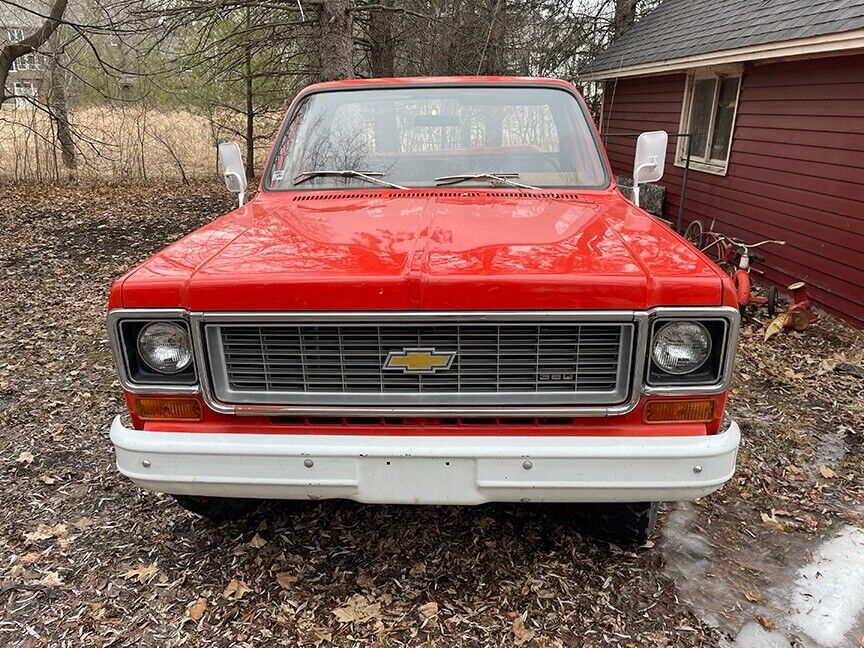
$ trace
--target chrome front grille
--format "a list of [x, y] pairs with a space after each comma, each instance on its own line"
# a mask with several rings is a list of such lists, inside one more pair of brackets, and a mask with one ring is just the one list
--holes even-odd
[[[478, 322], [470, 321], [401, 321], [390, 323], [375, 321], [255, 321], [207, 323], [205, 330], [214, 393], [219, 401], [230, 404], [413, 405], [433, 404], [512, 405], [555, 404], [615, 404], [627, 399], [635, 324], [631, 321], [533, 321]], [[385, 368], [389, 354], [415, 350], [453, 356], [448, 368], [430, 373], [413, 373]]]

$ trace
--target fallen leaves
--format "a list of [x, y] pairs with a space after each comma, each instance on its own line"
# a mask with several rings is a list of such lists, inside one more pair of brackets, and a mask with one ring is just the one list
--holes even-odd
[[425, 618], [430, 619], [438, 615], [439, 611], [438, 603], [432, 601], [420, 606], [419, 611]]
[[764, 337], [764, 341], [768, 341], [769, 339], [782, 331], [787, 317], [785, 313], [783, 313], [772, 319], [772, 320], [765, 329]]
[[818, 471], [821, 476], [826, 479], [833, 479], [836, 475], [835, 471], [826, 465], [823, 464], [819, 466]]
[[785, 476], [789, 481], [805, 481], [807, 478], [804, 471], [800, 468], [796, 466], [792, 465], [787, 465], [784, 470]]
[[58, 587], [64, 584], [62, 579], [57, 571], [49, 571], [37, 582], [41, 585], [48, 587]]
[[765, 616], [755, 616], [757, 622], [767, 631], [772, 631], [776, 628], [776, 624]]
[[784, 531], [785, 528], [781, 520], [777, 518], [775, 513], [773, 511], [770, 515], [766, 513], [761, 513], [761, 519], [764, 524], [769, 528], [775, 531]]
[[355, 594], [349, 598], [347, 602], [342, 606], [333, 610], [333, 614], [340, 623], [361, 623], [379, 617], [381, 612], [381, 603], [372, 601], [364, 595], [360, 594]]
[[193, 621], [198, 622], [203, 616], [207, 608], [207, 600], [204, 598], [199, 598], [191, 604], [187, 610], [187, 616]]
[[750, 590], [744, 592], [745, 598], [752, 603], [756, 603], [760, 604], [765, 602], [766, 598], [762, 593]]
[[280, 572], [275, 575], [276, 580], [280, 587], [286, 590], [291, 590], [296, 582], [298, 581], [298, 576], [287, 572]]
[[17, 459], [17, 463], [26, 464], [31, 464], [35, 458], [33, 454], [29, 451], [24, 451], [19, 454]]
[[526, 628], [523, 617], [521, 615], [514, 619], [511, 628], [515, 638], [514, 643], [516, 646], [522, 645], [530, 641], [534, 638], [535, 634], [533, 630]]
[[241, 600], [246, 594], [255, 591], [241, 580], [236, 579], [232, 579], [223, 591], [222, 595], [224, 599], [233, 600]]
[[55, 538], [65, 538], [68, 534], [68, 528], [65, 524], [59, 523], [53, 526], [49, 526], [43, 523], [38, 523], [36, 530], [24, 534], [25, 539], [30, 543]]
[[85, 530], [89, 528], [93, 525], [93, 520], [90, 518], [85, 516], [78, 519], [72, 523], [75, 528], [81, 531]]
[[125, 579], [137, 579], [139, 583], [146, 584], [153, 580], [158, 575], [159, 570], [155, 562], [148, 565], [140, 563], [135, 567], [128, 570], [125, 574]]

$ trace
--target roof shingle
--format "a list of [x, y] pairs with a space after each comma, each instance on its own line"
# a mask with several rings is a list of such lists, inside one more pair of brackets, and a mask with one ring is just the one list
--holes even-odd
[[592, 60], [582, 71], [592, 74], [636, 65], [660, 62], [732, 49], [842, 32], [864, 28], [864, 0], [666, 0]]

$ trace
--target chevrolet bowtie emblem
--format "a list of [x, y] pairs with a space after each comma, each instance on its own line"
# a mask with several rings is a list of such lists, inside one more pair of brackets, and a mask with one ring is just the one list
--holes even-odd
[[399, 351], [390, 351], [382, 368], [386, 370], [400, 370], [404, 373], [419, 374], [432, 374], [440, 370], [446, 370], [450, 368], [455, 357], [456, 352], [438, 351], [433, 348], [405, 348]]

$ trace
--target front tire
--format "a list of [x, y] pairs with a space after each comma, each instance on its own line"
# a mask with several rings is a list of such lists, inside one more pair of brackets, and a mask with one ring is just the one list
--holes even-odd
[[659, 502], [642, 502], [638, 503], [611, 503], [595, 505], [591, 519], [595, 526], [597, 535], [621, 545], [641, 545], [645, 543], [655, 528], [659, 506]]
[[237, 520], [245, 517], [260, 506], [261, 501], [253, 499], [229, 498], [181, 495], [171, 495], [181, 507], [188, 511], [215, 522], [221, 522]]

